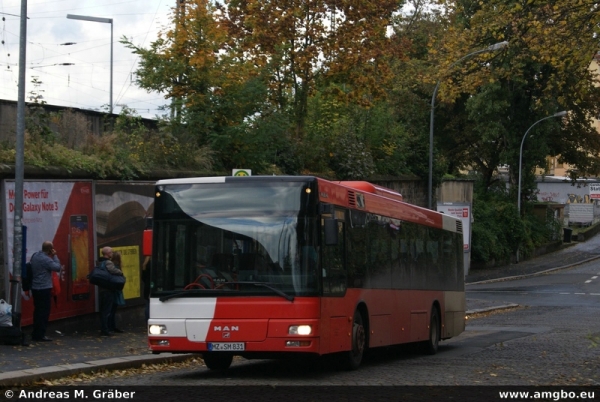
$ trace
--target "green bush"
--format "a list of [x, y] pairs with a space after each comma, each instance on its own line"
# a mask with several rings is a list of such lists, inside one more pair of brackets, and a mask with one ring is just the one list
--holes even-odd
[[[80, 170], [88, 173], [94, 178], [134, 179], [145, 171], [165, 168], [172, 169], [196, 169], [204, 171], [211, 170], [213, 166], [213, 151], [208, 147], [182, 142], [170, 134], [169, 127], [162, 127], [158, 130], [149, 130], [142, 124], [142, 120], [127, 109], [115, 120], [113, 130], [101, 136], [94, 135], [86, 131], [87, 126], [77, 125], [71, 113], [44, 115], [43, 108], [37, 108], [35, 121], [30, 117], [25, 134], [24, 161], [26, 165], [40, 167], [60, 167], [69, 171]], [[16, 152], [14, 144], [6, 142], [0, 148], [0, 163], [14, 164]], [[66, 135], [59, 133], [69, 126], [77, 136], [76, 144]], [[48, 123], [51, 119], [56, 132], [52, 131]]]
[[518, 249], [521, 258], [527, 258], [538, 247], [557, 239], [557, 234], [562, 226], [550, 214], [543, 220], [526, 211], [532, 206], [526, 203], [522, 207], [524, 213], [520, 219], [515, 202], [508, 197], [499, 194], [483, 196], [476, 194], [473, 206], [474, 223], [472, 229], [472, 251], [471, 258], [474, 263], [488, 263], [492, 262], [503, 263], [508, 262], [512, 256], [516, 255]]

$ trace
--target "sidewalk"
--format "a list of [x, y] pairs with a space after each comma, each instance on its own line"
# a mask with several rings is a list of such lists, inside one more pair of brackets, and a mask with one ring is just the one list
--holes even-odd
[[[119, 369], [140, 367], [144, 364], [150, 364], [188, 359], [190, 355], [170, 354], [151, 355], [147, 346], [146, 329], [143, 324], [131, 324], [122, 328], [127, 332], [107, 338], [100, 337], [96, 327], [92, 328], [82, 321], [81, 328], [65, 330], [59, 333], [51, 324], [47, 335], [55, 341], [51, 342], [32, 342], [30, 346], [16, 346], [0, 345], [0, 387], [29, 383], [43, 379], [53, 379], [84, 372], [89, 373], [104, 369]], [[467, 289], [469, 284], [484, 281], [496, 281], [526, 275], [536, 275], [559, 269], [565, 269], [600, 257], [600, 234], [582, 243], [575, 243], [559, 251], [541, 256], [534, 259], [502, 267], [473, 271], [466, 277]], [[502, 303], [491, 303], [487, 301], [467, 298], [467, 313], [474, 313], [509, 307]], [[26, 328], [25, 332], [29, 335], [31, 331]]]
[[[52, 328], [51, 323], [46, 335], [54, 341], [50, 342], [30, 342], [29, 346], [18, 346], [0, 345], [0, 387], [34, 382], [43, 379], [52, 379], [79, 373], [90, 373], [105, 369], [116, 369], [135, 368], [150, 364], [181, 361], [189, 358], [190, 355], [176, 354], [168, 354], [152, 355], [148, 349], [146, 328], [139, 325], [134, 327], [124, 325], [125, 334], [115, 334], [111, 337], [100, 337], [98, 329], [67, 332], [61, 332]], [[29, 341], [30, 328], [23, 329]]]

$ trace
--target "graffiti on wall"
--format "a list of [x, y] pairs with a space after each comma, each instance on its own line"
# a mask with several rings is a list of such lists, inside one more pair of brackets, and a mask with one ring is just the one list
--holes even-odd
[[537, 195], [539, 201], [546, 202], [557, 202], [560, 196], [560, 192], [544, 191], [539, 191]]

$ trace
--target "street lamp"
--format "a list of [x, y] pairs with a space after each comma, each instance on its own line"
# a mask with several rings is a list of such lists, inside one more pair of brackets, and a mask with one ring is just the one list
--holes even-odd
[[[429, 149], [429, 166], [428, 189], [428, 205], [429, 209], [432, 209], [432, 187], [433, 165], [433, 144], [434, 122], [434, 117], [435, 99], [442, 80], [438, 80], [432, 96], [430, 114], [430, 126]], [[492, 45], [486, 48], [469, 53], [450, 65], [449, 69], [465, 59], [478, 54], [496, 51], [504, 48], [509, 45], [507, 41], [503, 41]]]
[[96, 17], [67, 14], [67, 19], [71, 19], [88, 21], [104, 23], [110, 23], [111, 27], [111, 40], [110, 63], [110, 99], [109, 108], [111, 115], [113, 112], [113, 18], [102, 18]]
[[548, 116], [537, 121], [530, 126], [523, 136], [522, 141], [520, 147], [519, 159], [518, 182], [518, 199], [517, 203], [519, 215], [520, 217], [521, 203], [521, 182], [522, 162], [522, 158], [523, 148], [524, 142], [530, 130], [536, 125], [542, 121], [552, 118], [557, 117], [562, 117], [567, 115], [567, 111], [563, 111], [553, 114], [555, 115]]

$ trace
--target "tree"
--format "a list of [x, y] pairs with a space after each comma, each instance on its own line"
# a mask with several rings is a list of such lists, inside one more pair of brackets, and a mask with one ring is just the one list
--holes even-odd
[[[430, 103], [436, 81], [435, 74], [438, 70], [437, 60], [430, 53], [435, 50], [432, 46], [446, 31], [447, 21], [441, 11], [430, 0], [411, 0], [406, 12], [398, 14], [394, 19], [392, 40], [397, 48], [402, 48], [405, 57], [396, 57], [391, 60], [393, 78], [387, 98], [394, 117], [406, 133], [401, 150], [408, 170], [419, 177], [426, 178], [429, 173], [428, 161], [429, 157], [429, 131]], [[433, 179], [435, 183], [447, 171], [447, 160], [434, 149]], [[434, 141], [439, 139], [436, 134]]]
[[[545, 135], [540, 130], [531, 142], [527, 157], [529, 162], [527, 172], [532, 172], [535, 165], [545, 167], [545, 155], [561, 155], [561, 161], [578, 166], [578, 174], [599, 174], [600, 137], [592, 125], [592, 118], [599, 115], [597, 78], [589, 70], [590, 63], [597, 50], [595, 35], [600, 17], [596, 2], [557, 0], [552, 2], [532, 0], [528, 1], [498, 0], [483, 2], [467, 0], [441, 1], [449, 9], [452, 26], [440, 42], [439, 56], [443, 61], [441, 70], [445, 72], [450, 64], [471, 49], [480, 49], [503, 40], [509, 40], [510, 47], [501, 53], [469, 59], [454, 68], [440, 91], [440, 98], [447, 103], [460, 102], [468, 103], [469, 117], [458, 127], [469, 130], [464, 134], [477, 149], [475, 153], [462, 153], [473, 166], [487, 166], [487, 170], [496, 169], [498, 162], [511, 165], [512, 182], [516, 182], [519, 148], [523, 135], [531, 123], [562, 110], [569, 110], [568, 121], [560, 131], [554, 130]], [[531, 148], [541, 151], [531, 155]], [[490, 159], [481, 162], [486, 155]]]
[[303, 0], [273, 0], [268, 2], [260, 0], [227, 0], [221, 7], [222, 22], [227, 25], [230, 35], [229, 48], [238, 54], [238, 59], [250, 59], [265, 75], [269, 88], [269, 99], [279, 110], [291, 110], [295, 127], [295, 139], [303, 139], [308, 109], [308, 99], [314, 93], [317, 83], [322, 80], [347, 85], [346, 90], [337, 91], [340, 96], [367, 104], [381, 95], [389, 74], [387, 58], [395, 49], [386, 35], [393, 13], [399, 10], [403, 2], [398, 0], [320, 0], [308, 2]]
[[173, 27], [160, 33], [159, 38], [147, 49], [137, 46], [125, 39], [121, 41], [141, 57], [137, 82], [142, 88], [162, 92], [173, 101], [171, 120], [167, 123], [173, 136], [180, 142], [182, 147], [202, 147], [209, 145], [217, 155], [217, 168], [230, 169], [247, 160], [249, 155], [237, 155], [237, 151], [244, 153], [244, 148], [236, 146], [244, 141], [239, 136], [245, 132], [242, 127], [264, 107], [266, 88], [251, 64], [228, 53], [227, 42], [230, 34], [217, 18], [218, 11], [211, 1], [204, 0], [192, 0], [184, 3], [175, 10], [172, 17]]
[[[434, 44], [433, 54], [440, 62], [440, 72], [433, 77], [443, 80], [438, 99], [440, 106], [436, 111], [439, 143], [447, 159], [462, 162], [448, 165], [453, 169], [468, 168], [475, 170], [479, 178], [474, 213], [476, 218], [473, 230], [474, 258], [486, 259], [492, 248], [485, 250], [485, 245], [494, 243], [494, 250], [503, 250], [495, 258], [514, 254], [518, 247], [525, 254], [541, 242], [548, 241], [555, 232], [547, 229], [548, 224], [531, 221], [529, 214], [518, 217], [514, 202], [517, 185], [520, 147], [524, 134], [534, 123], [561, 110], [569, 111], [566, 119], [548, 119], [536, 126], [524, 143], [522, 178], [523, 184], [522, 194], [525, 199], [534, 196], [535, 186], [533, 173], [536, 167], [545, 167], [547, 155], [561, 155], [561, 161], [578, 166], [577, 175], [599, 174], [600, 136], [591, 123], [599, 113], [597, 78], [588, 68], [597, 50], [598, 9], [596, 2], [585, 1], [491, 0], [485, 2], [470, 0], [439, 1], [447, 13], [449, 28]], [[506, 40], [510, 46], [501, 52], [480, 55], [453, 66], [454, 62], [470, 52]], [[510, 165], [511, 195], [504, 182], [495, 179], [500, 165]], [[512, 238], [506, 238], [500, 233], [511, 233]], [[503, 216], [500, 222], [495, 216]]]
[[[193, 109], [204, 115], [205, 121], [199, 129], [206, 134], [212, 126], [211, 107], [211, 97], [224, 81], [221, 77], [219, 52], [228, 33], [213, 19], [214, 8], [210, 2], [205, 0], [187, 1], [176, 9], [172, 17], [173, 27], [159, 33], [159, 38], [146, 49], [135, 45], [125, 38], [120, 41], [140, 56], [140, 66], [137, 72], [137, 83], [141, 88], [165, 93], [165, 97], [172, 99], [175, 109], [180, 112], [183, 105], [187, 109]], [[183, 116], [174, 116], [179, 123]]]

